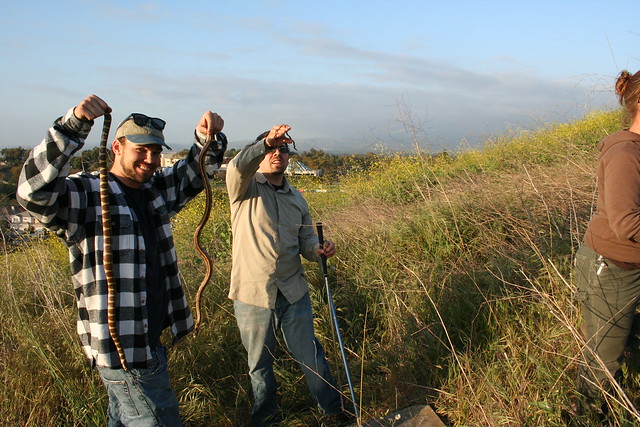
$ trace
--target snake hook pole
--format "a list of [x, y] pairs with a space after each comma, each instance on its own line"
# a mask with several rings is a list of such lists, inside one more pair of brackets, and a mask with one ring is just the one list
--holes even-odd
[[[324, 280], [328, 303], [334, 331], [337, 337], [343, 363], [351, 397], [353, 404], [356, 420], [360, 420], [359, 410], [354, 391], [351, 379], [350, 370], [348, 364], [345, 350], [341, 335], [340, 328], [331, 290], [329, 283], [327, 263], [327, 259], [325, 255], [321, 255], [321, 267]], [[323, 226], [321, 222], [317, 222], [316, 225], [318, 238], [320, 246], [322, 247], [324, 243], [323, 230]]]

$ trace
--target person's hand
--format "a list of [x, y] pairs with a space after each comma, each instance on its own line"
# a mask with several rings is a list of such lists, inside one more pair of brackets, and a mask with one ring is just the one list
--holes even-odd
[[219, 132], [223, 129], [224, 125], [224, 120], [216, 113], [210, 111], [206, 111], [203, 115], [197, 125], [196, 130], [200, 133], [208, 136], [211, 135], [211, 136]]
[[102, 116], [106, 113], [111, 113], [112, 109], [107, 104], [107, 103], [97, 96], [92, 94], [87, 97], [74, 108], [74, 115], [79, 119], [87, 121], [91, 121], [97, 118]]
[[332, 241], [326, 240], [325, 240], [323, 244], [324, 245], [318, 245], [317, 249], [316, 251], [318, 255], [323, 255], [327, 258], [329, 258], [335, 255], [336, 251], [335, 245]]
[[286, 137], [286, 133], [292, 128], [289, 125], [284, 124], [280, 125], [273, 126], [267, 135], [265, 139], [265, 144], [271, 148], [275, 148], [287, 143], [291, 143], [293, 141]]

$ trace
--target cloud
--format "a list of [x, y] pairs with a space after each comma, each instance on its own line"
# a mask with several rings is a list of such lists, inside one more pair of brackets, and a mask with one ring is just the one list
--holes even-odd
[[[94, 66], [88, 74], [93, 80], [82, 89], [72, 83], [73, 77], [24, 85], [24, 92], [37, 94], [42, 105], [65, 105], [65, 109], [77, 104], [85, 96], [94, 92], [104, 97], [114, 109], [114, 121], [134, 110], [164, 117], [168, 121], [167, 138], [176, 150], [190, 145], [193, 128], [204, 110], [212, 109], [225, 117], [225, 129], [232, 144], [240, 145], [277, 123], [289, 123], [302, 151], [306, 142], [332, 151], [367, 150], [381, 141], [396, 149], [407, 149], [412, 145], [403, 131], [408, 110], [413, 124], [419, 124], [425, 147], [434, 151], [457, 148], [462, 140], [476, 144], [511, 127], [534, 128], [545, 121], [573, 120], [590, 109], [611, 102], [611, 93], [604, 90], [610, 83], [604, 76], [568, 76], [553, 79], [517, 68], [491, 73], [465, 69], [442, 59], [367, 50], [325, 37], [321, 27], [315, 26], [300, 37], [274, 35], [304, 56], [297, 65], [289, 63], [287, 58], [272, 63], [256, 60], [249, 70], [234, 70], [230, 64], [236, 52], [214, 54], [187, 49], [182, 53], [166, 50], [167, 61], [178, 61], [187, 56], [196, 57], [205, 66], [184, 68], [143, 65]], [[19, 128], [28, 130], [5, 140], [5, 146], [33, 145], [43, 136], [45, 129], [34, 130], [25, 124]], [[42, 123], [48, 124], [63, 111], [49, 111]], [[11, 109], [21, 111], [19, 99]], [[28, 139], [16, 144], [17, 137]], [[74, 86], [74, 90], [61, 89]]]
[[[371, 144], [385, 141], [394, 148], [407, 149], [407, 142], [397, 131], [401, 128], [402, 108], [408, 109], [418, 123], [424, 123], [425, 147], [438, 151], [443, 148], [455, 149], [463, 139], [474, 144], [491, 135], [499, 134], [511, 126], [526, 128], [536, 126], [545, 118], [575, 118], [584, 112], [583, 106], [591, 105], [593, 96], [569, 81], [550, 81], [520, 74], [493, 76], [485, 76], [460, 70], [456, 79], [443, 84], [432, 75], [433, 84], [411, 83], [413, 79], [418, 79], [419, 70], [402, 70], [402, 66], [394, 66], [396, 77], [393, 82], [382, 85], [374, 82], [332, 84], [328, 83], [278, 82], [232, 76], [203, 76], [197, 73], [176, 77], [144, 69], [118, 67], [119, 79], [103, 90], [115, 111], [114, 118], [136, 110], [162, 116], [168, 121], [167, 138], [171, 141], [185, 141], [171, 146], [188, 146], [193, 127], [204, 110], [213, 109], [225, 118], [226, 130], [231, 141], [247, 141], [276, 123], [289, 123], [297, 140], [333, 141], [330, 147], [313, 147], [346, 151], [367, 149]], [[51, 96], [64, 96], [75, 104], [85, 96], [40, 84], [36, 91]], [[62, 112], [50, 112], [52, 117]], [[300, 149], [309, 149], [302, 143]]]

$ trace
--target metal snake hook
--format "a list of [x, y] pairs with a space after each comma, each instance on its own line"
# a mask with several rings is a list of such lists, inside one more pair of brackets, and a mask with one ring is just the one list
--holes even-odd
[[[333, 330], [338, 340], [340, 350], [345, 372], [354, 409], [354, 414], [359, 424], [360, 416], [359, 409], [351, 379], [350, 371], [341, 335], [340, 328], [329, 282], [328, 274], [327, 259], [325, 255], [320, 255], [321, 261], [321, 266], [322, 274], [324, 279], [328, 305], [332, 322]], [[317, 233], [320, 246], [322, 247], [324, 243], [323, 226], [321, 222], [317, 222], [316, 225]]]
[[127, 368], [126, 358], [118, 333], [118, 327], [116, 318], [117, 304], [116, 299], [117, 287], [114, 275], [112, 255], [112, 231], [110, 211], [109, 192], [109, 186], [107, 168], [107, 149], [106, 149], [111, 122], [111, 117], [110, 113], [105, 113], [98, 160], [99, 166], [100, 200], [102, 215], [102, 220], [103, 240], [104, 244], [103, 251], [103, 267], [105, 272], [107, 283], [107, 319], [109, 334], [115, 346], [122, 367], [126, 372]]
[[210, 256], [201, 244], [201, 233], [209, 218], [212, 206], [212, 195], [211, 186], [206, 172], [205, 155], [209, 149], [212, 142], [217, 141], [217, 134], [207, 135], [205, 142], [200, 152], [199, 163], [199, 168], [204, 187], [205, 195], [205, 209], [202, 217], [194, 233], [194, 245], [197, 251], [203, 259], [205, 263], [206, 269], [205, 275], [197, 290], [195, 301], [195, 313], [196, 317], [194, 327], [194, 335], [197, 335], [201, 321], [201, 300], [203, 292], [212, 276], [212, 260]]

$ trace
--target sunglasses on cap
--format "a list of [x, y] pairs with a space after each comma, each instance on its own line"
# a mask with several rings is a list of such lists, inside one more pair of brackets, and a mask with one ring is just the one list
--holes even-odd
[[122, 123], [124, 123], [129, 120], [132, 119], [136, 125], [143, 127], [147, 126], [149, 124], [154, 128], [158, 130], [162, 130], [165, 128], [166, 122], [160, 118], [150, 117], [145, 115], [141, 113], [131, 113], [128, 117], [124, 119]]

